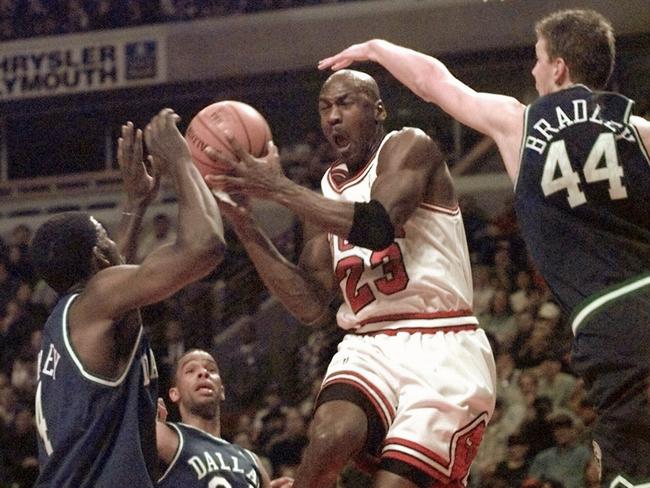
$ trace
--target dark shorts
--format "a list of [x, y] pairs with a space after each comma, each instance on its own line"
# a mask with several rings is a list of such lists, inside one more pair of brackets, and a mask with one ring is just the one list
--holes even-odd
[[572, 352], [572, 368], [584, 379], [590, 398], [596, 406], [599, 416], [594, 431], [594, 438], [602, 454], [603, 482], [605, 487], [618, 476], [623, 476], [628, 482], [650, 482], [650, 287], [646, 287], [639, 292], [626, 296], [620, 300], [615, 300], [603, 307], [578, 329]]

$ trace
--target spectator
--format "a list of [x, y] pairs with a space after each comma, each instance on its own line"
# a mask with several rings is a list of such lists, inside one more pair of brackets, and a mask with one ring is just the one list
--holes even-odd
[[550, 398], [553, 403], [554, 409], [563, 408], [569, 408], [571, 400], [576, 388], [577, 380], [575, 376], [562, 372], [562, 357], [560, 353], [551, 350], [542, 361], [538, 369], [539, 382], [538, 383], [538, 391], [539, 395], [544, 395]]
[[530, 443], [529, 456], [534, 457], [539, 453], [549, 448], [554, 445], [553, 428], [548, 418], [552, 411], [552, 403], [550, 399], [542, 396], [534, 399], [532, 403], [533, 416], [524, 422], [520, 430], [521, 434], [527, 438]]
[[480, 317], [488, 313], [494, 295], [496, 291], [492, 283], [491, 268], [486, 265], [472, 265], [473, 283], [473, 299], [474, 297], [473, 309], [475, 314]]
[[498, 288], [494, 291], [487, 313], [478, 317], [481, 327], [495, 336], [497, 342], [502, 348], [509, 349], [517, 332], [516, 322], [509, 303], [509, 296], [508, 291], [502, 288]]
[[303, 451], [308, 442], [305, 419], [297, 408], [287, 408], [285, 412], [285, 426], [284, 431], [271, 442], [268, 448], [268, 455], [273, 467], [273, 472], [275, 477], [290, 475], [285, 471], [288, 467], [295, 469], [300, 463]]
[[530, 464], [530, 459], [528, 455], [530, 445], [527, 439], [521, 434], [513, 434], [508, 437], [506, 459], [497, 465], [494, 474], [494, 478], [507, 482], [508, 486], [519, 487], [527, 477]]
[[154, 250], [163, 245], [170, 244], [174, 242], [176, 238], [176, 232], [172, 224], [171, 218], [166, 213], [157, 213], [152, 220], [151, 227], [147, 231], [143, 232], [142, 237], [138, 245], [137, 262], [141, 262], [146, 256]]
[[566, 488], [584, 488], [584, 474], [588, 463], [591, 457], [591, 452], [587, 447], [577, 444], [577, 431], [575, 421], [569, 414], [559, 413], [550, 417], [549, 421], [552, 427], [555, 445], [537, 454], [533, 460], [529, 472], [529, 477], [539, 480], [546, 479], [561, 481]]

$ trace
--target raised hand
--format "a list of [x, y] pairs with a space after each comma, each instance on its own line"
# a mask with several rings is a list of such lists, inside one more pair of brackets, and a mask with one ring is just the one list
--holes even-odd
[[121, 127], [121, 135], [118, 139], [117, 157], [122, 176], [124, 188], [129, 200], [139, 205], [146, 206], [154, 199], [158, 192], [160, 181], [159, 174], [156, 167], [152, 167], [151, 175], [148, 171], [143, 159], [143, 146], [142, 142], [143, 136], [141, 129], [134, 130], [134, 125], [130, 121]]
[[242, 147], [229, 131], [225, 131], [224, 134], [232, 148], [235, 155], [234, 158], [226, 153], [209, 148], [205, 152], [212, 159], [228, 165], [232, 171], [228, 174], [208, 175], [205, 180], [209, 187], [216, 190], [224, 191], [230, 194], [240, 194], [262, 198], [269, 198], [289, 181], [283, 173], [280, 162], [277, 148], [271, 140], [268, 144], [268, 155], [261, 158], [255, 158]]
[[347, 67], [356, 61], [365, 61], [370, 60], [371, 50], [371, 43], [374, 41], [365, 41], [367, 42], [352, 45], [337, 54], [323, 59], [318, 62], [318, 67], [321, 71], [329, 68], [336, 71]]
[[172, 109], [166, 108], [155, 115], [145, 129], [144, 134], [144, 139], [148, 150], [154, 162], [158, 159], [161, 164], [177, 164], [182, 161], [191, 161], [191, 155], [185, 139], [178, 129], [177, 122], [181, 119]]

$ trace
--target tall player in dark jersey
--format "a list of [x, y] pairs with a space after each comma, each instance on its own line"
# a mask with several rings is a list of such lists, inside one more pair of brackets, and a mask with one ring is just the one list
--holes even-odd
[[61, 296], [45, 325], [39, 358], [36, 403], [40, 473], [36, 486], [58, 488], [106, 488], [118, 486], [153, 487], [156, 476], [155, 420], [157, 397], [157, 372], [154, 358], [144, 336], [138, 307], [164, 299], [186, 285], [210, 272], [222, 258], [224, 249], [222, 222], [213, 198], [193, 164], [184, 139], [176, 127], [178, 116], [167, 108], [152, 119], [145, 131], [144, 138], [155, 167], [169, 173], [176, 185], [178, 201], [178, 236], [175, 243], [152, 252], [140, 265], [125, 265], [119, 251], [132, 255], [134, 243], [145, 208], [155, 194], [155, 180], [148, 175], [142, 160], [142, 131], [134, 131], [131, 122], [122, 127], [122, 136], [118, 142], [118, 157], [127, 193], [127, 202], [123, 212], [121, 250], [108, 236], [103, 226], [91, 216], [80, 212], [56, 215], [37, 230], [33, 243], [33, 258], [39, 273]]
[[631, 115], [632, 101], [618, 94], [597, 92], [605, 87], [613, 68], [615, 51], [613, 30], [608, 20], [596, 12], [587, 10], [564, 10], [549, 15], [537, 23], [536, 63], [532, 71], [540, 98], [528, 107], [511, 97], [476, 92], [453, 76], [438, 59], [378, 39], [352, 46], [318, 64], [321, 69], [341, 69], [356, 61], [370, 60], [381, 64], [419, 97], [436, 104], [459, 121], [495, 139], [507, 171], [515, 185], [517, 217], [533, 258], [564, 310], [570, 313], [574, 334], [573, 367], [586, 381], [599, 410], [599, 423], [595, 431], [595, 455], [602, 453], [603, 477], [612, 486], [650, 481], [650, 408], [645, 390], [650, 372], [650, 206], [647, 194], [650, 187], [650, 122]]
[[161, 404], [161, 410], [165, 412], [157, 423], [157, 442], [159, 458], [166, 468], [158, 483], [159, 488], [271, 488], [288, 482], [287, 477], [272, 481], [255, 454], [221, 438], [220, 405], [225, 398], [224, 388], [217, 364], [212, 355], [203, 350], [193, 349], [184, 354], [178, 361], [172, 379], [172, 386], [169, 391], [170, 400], [178, 405], [182, 422], [178, 423], [163, 422], [166, 412]]

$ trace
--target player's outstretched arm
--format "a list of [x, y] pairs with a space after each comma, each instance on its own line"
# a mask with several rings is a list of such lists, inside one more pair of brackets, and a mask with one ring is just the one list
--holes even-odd
[[155, 116], [145, 130], [145, 141], [150, 153], [157, 165], [167, 170], [175, 183], [178, 203], [178, 228], [176, 242], [162, 247], [148, 255], [140, 266], [111, 266], [97, 273], [89, 282], [75, 306], [77, 318], [99, 321], [106, 319], [114, 320], [129, 310], [164, 299], [188, 284], [208, 274], [222, 259], [225, 247], [221, 217], [213, 197], [193, 164], [186, 142], [176, 126], [179, 117], [171, 109], [165, 109]]
[[121, 172], [126, 198], [122, 211], [118, 232], [117, 245], [125, 263], [132, 263], [137, 247], [137, 240], [140, 233], [142, 221], [147, 208], [158, 192], [160, 180], [157, 168], [151, 168], [151, 175], [145, 165], [143, 158], [143, 135], [140, 129], [135, 130], [133, 123], [129, 121], [121, 127], [121, 135], [118, 139], [117, 158]]

